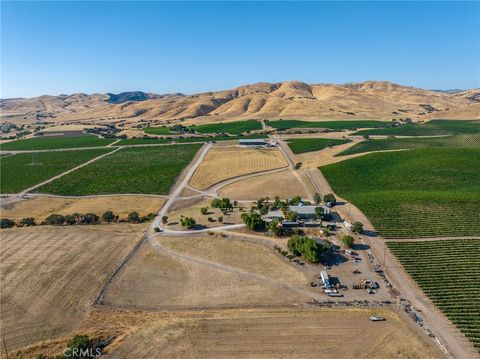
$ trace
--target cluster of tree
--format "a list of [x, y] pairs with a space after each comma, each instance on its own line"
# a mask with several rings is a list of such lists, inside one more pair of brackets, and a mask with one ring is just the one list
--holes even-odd
[[[103, 222], [107, 223], [118, 222], [119, 216], [114, 214], [112, 211], [107, 211], [100, 217], [94, 213], [85, 213], [87, 214], [74, 213], [70, 215], [52, 214], [48, 216], [45, 220], [40, 223], [42, 225], [53, 225], [57, 226], [66, 225], [94, 225]], [[20, 227], [33, 226], [37, 225], [33, 217], [25, 217], [17, 223], [11, 219], [3, 218], [0, 221], [0, 228], [10, 228], [16, 226]], [[133, 211], [128, 214], [127, 218], [127, 222], [132, 223], [141, 223], [152, 219], [156, 216], [153, 212], [145, 216], [140, 216], [137, 212]]]
[[242, 221], [243, 221], [250, 230], [258, 230], [264, 227], [265, 223], [261, 217], [262, 216], [258, 213], [254, 212], [249, 212], [251, 213], [242, 213], [241, 216]]
[[187, 228], [188, 229], [193, 229], [196, 225], [196, 220], [191, 217], [182, 217], [180, 220], [180, 222], [182, 226]]
[[287, 245], [291, 252], [296, 256], [301, 256], [307, 261], [312, 263], [316, 263], [320, 262], [322, 255], [326, 253], [331, 246], [325, 244], [325, 245], [318, 242], [311, 238], [306, 236], [294, 235], [288, 240]]
[[106, 340], [100, 339], [91, 339], [86, 335], [75, 335], [68, 343], [63, 355], [55, 356], [50, 356], [43, 354], [37, 355], [34, 359], [61, 359], [66, 358], [91, 359], [100, 357], [104, 348], [110, 343]]
[[179, 124], [176, 124], [170, 127], [170, 131], [180, 133], [193, 133], [195, 132], [193, 128], [191, 127], [187, 127], [183, 125]]
[[116, 134], [120, 131], [120, 130], [116, 128], [115, 124], [107, 124], [103, 127], [96, 127], [83, 129], [85, 133], [94, 134], [100, 135], [105, 138], [117, 138]]
[[212, 200], [211, 205], [214, 208], [218, 208], [224, 212], [225, 214], [229, 212], [233, 212], [234, 205], [237, 205], [237, 202], [232, 203], [229, 198], [224, 198], [218, 199], [220, 198], [216, 198]]

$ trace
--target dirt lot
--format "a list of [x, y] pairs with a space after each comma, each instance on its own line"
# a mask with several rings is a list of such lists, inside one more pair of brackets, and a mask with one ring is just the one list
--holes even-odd
[[[144, 358], [151, 357], [176, 358], [340, 358], [439, 358], [438, 353], [406, 326], [394, 312], [389, 310], [345, 309], [312, 309], [308, 310], [297, 308], [278, 310], [255, 309], [247, 310], [231, 310], [196, 314], [181, 313], [173, 318], [154, 318], [141, 326], [108, 354], [106, 358]], [[371, 315], [383, 315], [388, 319], [384, 322], [370, 322], [367, 318]]]
[[1, 230], [0, 248], [1, 294], [1, 329], [9, 351], [38, 341], [65, 335], [80, 325], [89, 307], [100, 290], [103, 284], [119, 263], [140, 238], [144, 225], [117, 224], [113, 225], [62, 227], [35, 227]]
[[316, 296], [309, 291], [307, 278], [300, 270], [279, 257], [270, 249], [259, 244], [207, 236], [203, 237], [178, 237], [170, 238], [161, 236], [156, 239], [161, 245], [167, 247], [168, 251], [157, 251], [149, 244], [142, 247], [129, 264], [118, 276], [105, 297], [105, 302], [137, 308], [156, 308], [221, 307], [302, 303]]
[[288, 166], [281, 152], [276, 149], [249, 149], [236, 147], [217, 147], [210, 150], [194, 174], [190, 182], [193, 187], [201, 189], [205, 189], [217, 183], [230, 178], [251, 173], [279, 168]]
[[0, 205], [2, 217], [19, 220], [25, 217], [34, 217], [37, 222], [40, 222], [50, 214], [55, 213], [65, 215], [75, 213], [94, 213], [100, 216], [107, 210], [111, 210], [122, 218], [126, 218], [129, 212], [136, 211], [142, 215], [158, 212], [166, 200], [158, 197], [142, 196], [102, 196], [87, 198], [66, 198], [48, 197], [34, 197], [30, 199], [14, 203]]
[[[211, 200], [207, 200], [192, 205], [192, 206], [174, 211], [168, 213], [169, 220], [168, 221], [168, 228], [175, 230], [185, 230], [185, 228], [180, 225], [181, 216], [195, 218], [197, 225], [196, 229], [207, 228], [212, 228], [224, 225], [232, 224], [243, 223], [240, 217], [242, 212], [237, 208], [232, 212], [225, 216], [219, 209], [210, 207]], [[203, 207], [207, 207], [208, 211], [206, 215], [201, 214], [199, 210]], [[221, 223], [218, 219], [222, 217], [223, 221]], [[213, 222], [209, 222], [208, 218], [212, 218]]]
[[226, 197], [239, 200], [255, 200], [262, 197], [268, 197], [273, 198], [277, 195], [284, 199], [298, 195], [305, 197], [306, 195], [304, 190], [296, 177], [292, 173], [289, 169], [275, 173], [256, 176], [235, 182], [220, 189], [220, 195]]

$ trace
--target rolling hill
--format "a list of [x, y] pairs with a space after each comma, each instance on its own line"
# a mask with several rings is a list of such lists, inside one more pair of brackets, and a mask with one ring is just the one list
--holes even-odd
[[212, 122], [239, 119], [255, 118], [326, 119], [375, 119], [410, 118], [415, 121], [437, 118], [460, 119], [480, 119], [480, 89], [476, 89], [453, 93], [433, 91], [404, 86], [384, 81], [369, 81], [360, 83], [334, 84], [309, 84], [297, 81], [287, 81], [276, 83], [259, 83], [242, 86], [229, 90], [186, 95], [178, 93], [162, 95], [153, 94], [137, 91], [118, 94], [79, 94], [28, 98], [6, 99], [0, 100], [0, 108], [3, 119], [44, 119], [57, 122], [88, 120], [110, 120], [128, 119], [130, 123], [142, 120], [158, 120], [187, 119], [191, 122]]

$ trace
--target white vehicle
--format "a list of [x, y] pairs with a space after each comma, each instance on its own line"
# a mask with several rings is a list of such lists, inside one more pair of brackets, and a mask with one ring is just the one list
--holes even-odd
[[368, 319], [371, 321], [385, 321], [386, 319], [384, 317], [376, 316], [372, 316]]
[[345, 220], [343, 223], [346, 229], [347, 229], [351, 231], [352, 229], [352, 223], [348, 221]]
[[331, 297], [343, 297], [343, 294], [340, 293], [336, 290], [330, 289], [326, 289], [324, 290], [325, 294], [326, 294]]
[[323, 283], [323, 287], [328, 289], [329, 288], [331, 287], [329, 280], [329, 279], [328, 275], [326, 271], [321, 271], [320, 275]]

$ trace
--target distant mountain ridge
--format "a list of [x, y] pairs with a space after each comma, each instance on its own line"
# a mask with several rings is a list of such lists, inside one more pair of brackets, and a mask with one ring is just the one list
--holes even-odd
[[27, 118], [39, 117], [61, 122], [68, 121], [99, 119], [109, 121], [123, 119], [133, 121], [154, 119], [159, 120], [184, 119], [214, 122], [235, 119], [257, 118], [352, 119], [377, 119], [410, 118], [414, 120], [423, 120], [431, 118], [451, 118], [480, 119], [480, 89], [440, 92], [405, 86], [386, 81], [369, 81], [357, 83], [335, 84], [309, 84], [298, 81], [286, 81], [275, 83], [263, 82], [241, 86], [228, 90], [187, 95], [176, 93], [163, 95], [136, 91], [113, 94], [78, 94], [54, 96], [43, 96], [25, 99], [8, 99], [0, 100], [0, 108], [3, 118], [14, 118], [20, 116]]

